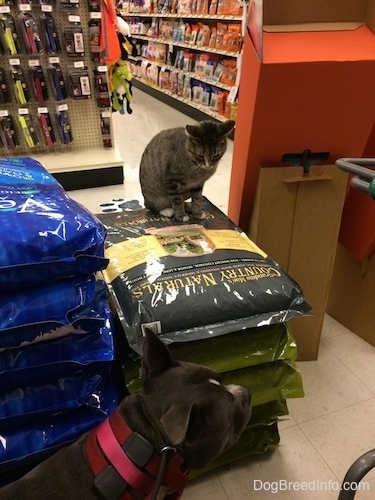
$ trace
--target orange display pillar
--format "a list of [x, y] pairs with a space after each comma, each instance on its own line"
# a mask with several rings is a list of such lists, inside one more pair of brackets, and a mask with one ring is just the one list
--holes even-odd
[[301, 153], [307, 149], [313, 152], [330, 152], [328, 163], [333, 164], [338, 157], [361, 157], [375, 121], [375, 37], [371, 29], [364, 24], [356, 29], [337, 31], [263, 32], [263, 61], [259, 58], [248, 34], [245, 36], [239, 97], [239, 105], [235, 136], [228, 211], [229, 217], [247, 232], [250, 221], [260, 166], [282, 165], [282, 156], [287, 153]]

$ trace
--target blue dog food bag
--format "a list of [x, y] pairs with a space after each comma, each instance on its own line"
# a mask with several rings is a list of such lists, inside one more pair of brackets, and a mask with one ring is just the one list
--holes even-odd
[[0, 158], [0, 225], [1, 229], [0, 248], [0, 285], [3, 290], [17, 289], [52, 281], [57, 278], [81, 274], [90, 274], [105, 268], [108, 262], [104, 257], [104, 246], [106, 231], [102, 223], [84, 207], [69, 197], [62, 187], [40, 163], [30, 158]]
[[16, 348], [73, 334], [84, 334], [97, 329], [104, 323], [108, 315], [106, 309], [107, 300], [105, 283], [101, 280], [97, 280], [94, 276], [77, 276], [70, 278], [57, 280], [51, 283], [6, 293], [0, 293], [0, 352], [6, 349]]
[[77, 407], [58, 411], [41, 413], [36, 420], [30, 421], [29, 425], [14, 426], [3, 429], [0, 442], [0, 486], [9, 481], [11, 472], [31, 463], [34, 465], [44, 459], [47, 452], [75, 439], [91, 428], [97, 425], [110, 415], [119, 404], [118, 393], [113, 378], [111, 365], [102, 367], [98, 374], [97, 380], [92, 386], [92, 393], [81, 403], [77, 400]]
[[[86, 366], [95, 363], [110, 362], [114, 361], [115, 354], [114, 349], [114, 333], [110, 308], [107, 303], [103, 308], [102, 316], [107, 316], [103, 325], [95, 330], [85, 334], [70, 335], [43, 342], [38, 342], [22, 347], [0, 351], [0, 394], [22, 387], [42, 385], [54, 379], [67, 377]], [[19, 398], [21, 403], [26, 392], [22, 392], [23, 396]], [[0, 420], [2, 414], [0, 409]]]

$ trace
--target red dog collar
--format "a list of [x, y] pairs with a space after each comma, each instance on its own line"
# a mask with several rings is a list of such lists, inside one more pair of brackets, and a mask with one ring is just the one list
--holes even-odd
[[[120, 498], [124, 500], [129, 500], [133, 497], [127, 490], [129, 486], [142, 493], [146, 499], [150, 499], [161, 464], [161, 457], [153, 452], [153, 446], [141, 436], [131, 430], [120, 415], [119, 410], [116, 411], [98, 427], [89, 432], [86, 442], [86, 451], [89, 463], [95, 477], [94, 484], [104, 497], [109, 499]], [[163, 478], [162, 485], [172, 489], [173, 493], [167, 496], [167, 500], [177, 500], [182, 494], [188, 480], [189, 471], [183, 468], [183, 456], [175, 453], [168, 461]]]

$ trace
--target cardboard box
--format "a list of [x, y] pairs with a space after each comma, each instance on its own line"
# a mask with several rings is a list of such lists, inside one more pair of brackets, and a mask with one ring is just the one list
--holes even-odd
[[333, 164], [340, 157], [362, 157], [374, 125], [375, 93], [373, 89], [375, 78], [375, 0], [263, 0], [263, 22], [267, 30], [263, 32], [263, 59], [259, 57], [247, 30], [245, 36], [239, 96], [239, 104], [234, 143], [233, 162], [228, 211], [229, 217], [246, 230], [249, 226], [258, 178], [260, 165], [281, 165], [284, 153], [300, 153], [307, 149], [315, 152], [330, 151], [329, 163]]
[[261, 168], [256, 193], [254, 207], [249, 229], [249, 235], [262, 249], [276, 260], [301, 286], [306, 300], [312, 307], [312, 316], [295, 319], [289, 323], [297, 344], [299, 360], [317, 360], [321, 332], [326, 306], [337, 243], [342, 207], [346, 190], [348, 175], [333, 165], [310, 167], [310, 176], [302, 175], [302, 167], [287, 167]]
[[368, 258], [361, 261], [354, 258], [343, 246], [339, 244], [337, 250], [328, 300], [327, 311], [330, 315], [346, 327], [375, 347], [375, 331], [372, 319], [372, 314], [375, 307], [375, 252]]
[[311, 31], [353, 29], [357, 28], [364, 23], [373, 30], [375, 25], [375, 9], [374, 2], [367, 0], [311, 0], [307, 1], [295, 0], [263, 0], [263, 22], [265, 31]]

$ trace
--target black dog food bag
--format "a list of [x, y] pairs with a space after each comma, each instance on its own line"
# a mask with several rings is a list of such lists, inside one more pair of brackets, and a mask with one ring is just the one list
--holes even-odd
[[152, 327], [166, 342], [189, 341], [225, 334], [247, 328], [284, 322], [294, 317], [307, 314], [310, 308], [305, 301], [300, 287], [277, 263], [254, 244], [234, 223], [206, 199], [204, 210], [210, 214], [207, 219], [181, 223], [143, 209], [132, 212], [101, 214], [97, 216], [107, 228], [106, 255], [110, 263], [103, 273], [111, 291], [130, 346], [137, 352], [141, 353], [143, 326]]

